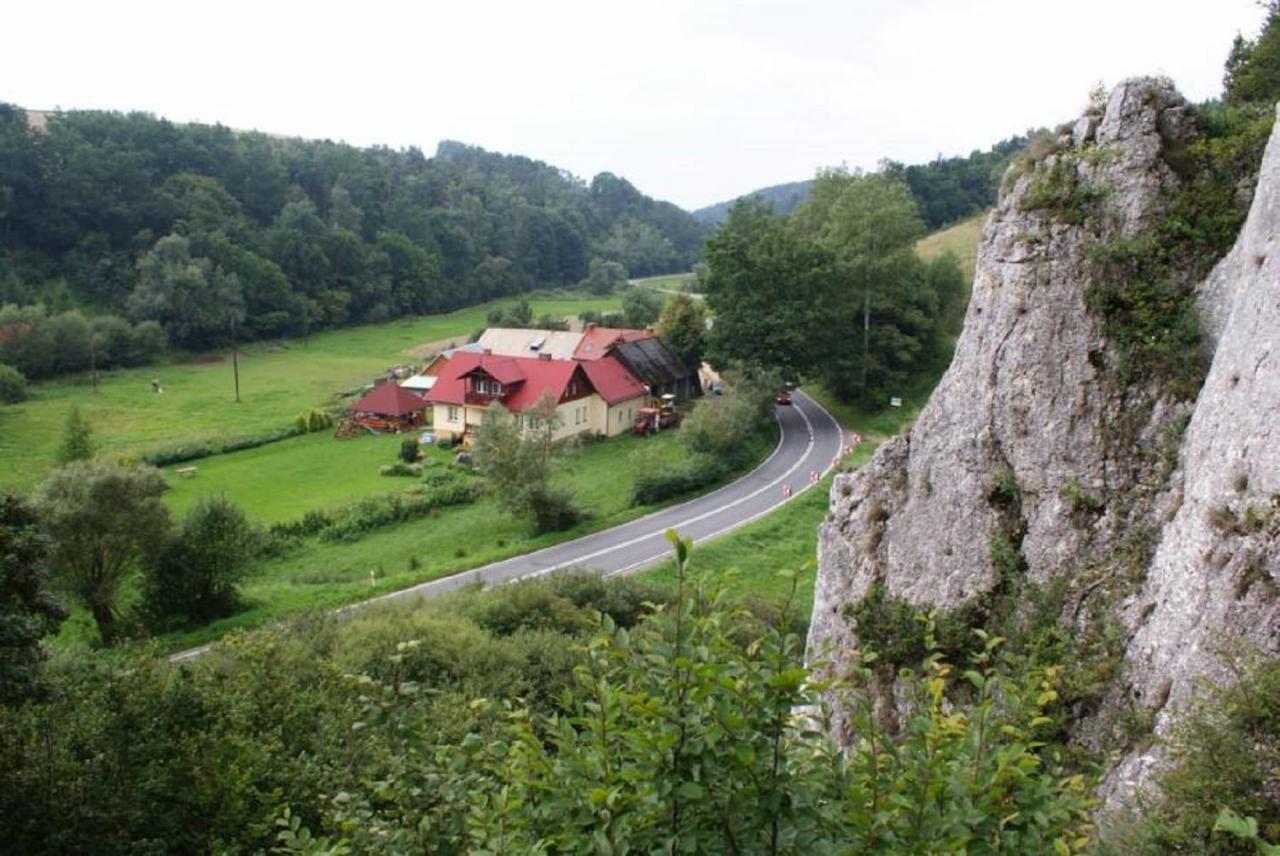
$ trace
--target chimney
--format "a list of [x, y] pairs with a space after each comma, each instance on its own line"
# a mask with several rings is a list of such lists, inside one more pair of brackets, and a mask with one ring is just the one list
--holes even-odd
[[552, 360], [552, 354], [544, 352], [538, 354], [538, 358], [541, 360], [548, 361]]
[[483, 355], [492, 355], [492, 349], [487, 347], [482, 350]]
[[584, 332], [588, 332], [592, 330], [596, 327], [596, 322], [589, 322], [585, 325]]

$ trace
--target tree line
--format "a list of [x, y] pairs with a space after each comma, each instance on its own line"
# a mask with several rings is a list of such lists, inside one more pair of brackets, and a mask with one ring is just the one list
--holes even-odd
[[[969, 155], [944, 158], [941, 154], [928, 163], [909, 165], [885, 159], [881, 170], [904, 179], [914, 198], [923, 222], [932, 231], [966, 218], [994, 206], [1002, 176], [1011, 161], [1040, 130], [1028, 130], [1025, 134], [1012, 136], [995, 144], [986, 150], [973, 150]], [[768, 203], [776, 214], [787, 215], [805, 202], [812, 190], [815, 181], [806, 180], [762, 188], [736, 200], [719, 203], [694, 211], [693, 216], [706, 223], [719, 224], [725, 220], [736, 202], [750, 198], [758, 198]]]
[[697, 258], [705, 229], [676, 206], [647, 198], [626, 180], [604, 172], [587, 183], [542, 162], [445, 141], [430, 159], [417, 149], [359, 148], [341, 143], [282, 139], [215, 126], [175, 124], [149, 115], [83, 111], [53, 114], [43, 131], [29, 129], [24, 110], [0, 103], [0, 304], [41, 304], [54, 313], [73, 309], [159, 323], [175, 346], [195, 349], [223, 343], [229, 338], [275, 337], [410, 314], [443, 311], [541, 287], [617, 281], [615, 265], [635, 276], [686, 270]]
[[816, 177], [808, 199], [788, 217], [777, 216], [764, 202], [749, 199], [739, 203], [707, 244], [705, 294], [716, 320], [707, 337], [707, 352], [713, 363], [776, 367], [787, 379], [815, 378], [840, 398], [882, 407], [921, 377], [939, 371], [949, 356], [966, 293], [964, 278], [953, 255], [925, 262], [914, 253], [914, 242], [926, 232], [913, 196], [903, 176], [891, 170], [870, 174], [829, 169]]

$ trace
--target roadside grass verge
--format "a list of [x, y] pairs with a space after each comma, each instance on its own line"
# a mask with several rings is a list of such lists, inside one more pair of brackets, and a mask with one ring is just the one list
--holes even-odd
[[[695, 543], [690, 564], [690, 573], [706, 582], [718, 585], [733, 597], [754, 598], [780, 603], [789, 593], [792, 573], [803, 568], [795, 608], [805, 619], [812, 610], [818, 528], [829, 508], [829, 493], [835, 476], [828, 474], [816, 485], [765, 516], [702, 545]], [[910, 423], [928, 398], [937, 380], [905, 397], [903, 407], [873, 412], [837, 400], [817, 383], [805, 383], [802, 390], [828, 409], [845, 429], [860, 432], [865, 440], [840, 462], [842, 471], [854, 470], [868, 460], [880, 444]], [[675, 585], [675, 563], [665, 562], [641, 573], [658, 583]]]
[[[91, 426], [101, 455], [137, 454], [206, 441], [220, 442], [262, 434], [289, 426], [301, 411], [343, 404], [337, 394], [362, 387], [390, 365], [419, 360], [407, 352], [417, 345], [454, 339], [460, 343], [485, 326], [489, 309], [515, 304], [514, 297], [441, 315], [417, 317], [315, 334], [305, 344], [302, 338], [242, 345], [239, 362], [241, 402], [235, 403], [232, 365], [226, 353], [174, 357], [168, 362], [102, 374], [96, 390], [87, 374], [31, 384], [31, 397], [23, 403], [0, 407], [0, 485], [26, 490], [35, 484], [52, 468], [66, 413], [75, 403]], [[554, 294], [543, 297], [528, 295], [534, 315], [576, 316], [584, 310], [611, 311], [620, 307], [620, 297]], [[151, 380], [159, 380], [164, 394], [152, 392]]]

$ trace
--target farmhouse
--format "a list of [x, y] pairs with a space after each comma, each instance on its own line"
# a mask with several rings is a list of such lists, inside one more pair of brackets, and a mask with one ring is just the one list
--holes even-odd
[[630, 429], [632, 416], [647, 401], [644, 384], [617, 361], [605, 360], [596, 366], [570, 359], [555, 359], [549, 354], [536, 357], [515, 357], [489, 353], [457, 353], [424, 399], [432, 409], [436, 434], [458, 440], [482, 424], [487, 408], [496, 401], [528, 427], [537, 427], [537, 417], [531, 411], [547, 395], [555, 402], [560, 425], [553, 436], [558, 440], [586, 432], [613, 435]]

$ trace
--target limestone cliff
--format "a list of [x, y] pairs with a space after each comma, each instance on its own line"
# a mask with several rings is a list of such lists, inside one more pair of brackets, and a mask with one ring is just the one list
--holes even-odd
[[[1272, 347], [1280, 344], [1280, 255], [1272, 245], [1280, 225], [1280, 142], [1273, 136], [1249, 217], [1237, 246], [1198, 290], [1207, 374], [1194, 402], [1200, 371], [1180, 385], [1137, 370], [1095, 305], [1100, 281], [1118, 274], [1099, 262], [1100, 250], [1150, 236], [1180, 185], [1176, 159], [1196, 129], [1191, 110], [1169, 84], [1149, 78], [1119, 84], [1105, 104], [1062, 131], [1053, 149], [1013, 170], [984, 230], [970, 306], [952, 364], [911, 430], [882, 447], [865, 467], [836, 479], [819, 542], [819, 571], [809, 642], [810, 657], [835, 670], [859, 642], [851, 609], [876, 585], [887, 596], [946, 611], [986, 601], [1009, 588], [1011, 575], [1039, 587], [1066, 580], [1059, 619], [1080, 634], [1098, 633], [1103, 623], [1123, 630], [1106, 636], [1122, 663], [1101, 694], [1078, 702], [1076, 738], [1097, 751], [1115, 748], [1116, 722], [1135, 713], [1156, 717], [1156, 733], [1165, 731], [1201, 676], [1222, 677], [1222, 640], [1243, 637], [1270, 651], [1280, 646], [1280, 617], [1272, 582], [1280, 577], [1273, 501], [1280, 487], [1280, 375]], [[1129, 746], [1109, 785], [1118, 793], [1139, 780], [1155, 760]], [[833, 726], [839, 739], [845, 726], [837, 708]]]

